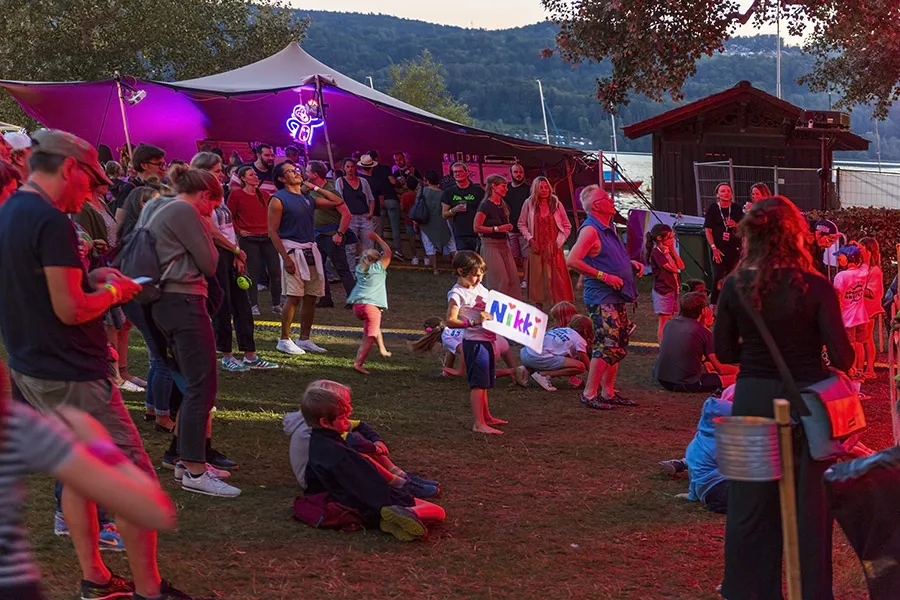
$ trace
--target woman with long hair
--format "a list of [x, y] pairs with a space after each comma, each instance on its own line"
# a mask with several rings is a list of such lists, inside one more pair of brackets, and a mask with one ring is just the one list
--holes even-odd
[[705, 215], [704, 226], [706, 238], [712, 254], [714, 274], [714, 281], [711, 299], [711, 304], [716, 306], [723, 281], [738, 263], [741, 253], [740, 231], [738, 225], [744, 215], [744, 211], [740, 206], [736, 206], [733, 201], [733, 191], [729, 183], [719, 183], [716, 188], [716, 195], [717, 201], [709, 206]]
[[[821, 357], [822, 348], [826, 346], [832, 367], [845, 372], [853, 365], [854, 353], [844, 327], [837, 296], [830, 282], [815, 271], [806, 240], [809, 226], [796, 206], [787, 198], [776, 196], [756, 202], [740, 224], [745, 252], [734, 273], [725, 280], [719, 299], [714, 337], [715, 353], [722, 363], [741, 364], [734, 395], [733, 416], [773, 417], [773, 400], [791, 395], [743, 299], [762, 317], [800, 390], [831, 376]], [[725, 547], [725, 573], [721, 594], [730, 600], [770, 599], [782, 597], [782, 536], [778, 482], [755, 483], [731, 481], [728, 498]], [[800, 435], [793, 437], [794, 466], [797, 472], [797, 495], [803, 599], [808, 600], [832, 600], [832, 524], [822, 479], [830, 463], [812, 460], [806, 439]]]
[[246, 263], [252, 283], [248, 291], [252, 314], [259, 316], [257, 284], [261, 281], [263, 272], [267, 272], [273, 313], [281, 315], [281, 298], [282, 290], [280, 258], [268, 235], [267, 213], [270, 194], [260, 189], [260, 179], [251, 164], [238, 168], [237, 175], [242, 187], [230, 191], [227, 203], [228, 208], [232, 214], [240, 248], [246, 253]]
[[[212, 317], [217, 349], [222, 354], [221, 367], [230, 372], [246, 372], [252, 369], [276, 369], [278, 365], [262, 359], [256, 352], [253, 316], [247, 290], [241, 288], [238, 283], [238, 276], [247, 274], [247, 256], [238, 244], [232, 212], [223, 204], [218, 204], [209, 217], [213, 226], [210, 230], [219, 254], [219, 261], [216, 278], [223, 291], [221, 304]], [[213, 152], [200, 152], [191, 160], [191, 167], [212, 173], [223, 185], [225, 181], [222, 158]], [[236, 335], [239, 351], [244, 353], [243, 360], [238, 360], [233, 353], [233, 340]]]
[[757, 182], [752, 185], [750, 189], [750, 193], [751, 197], [750, 201], [745, 204], [743, 209], [745, 213], [748, 212], [754, 203], [767, 198], [772, 197], [773, 194], [767, 184], [761, 182]]
[[524, 203], [518, 224], [519, 233], [528, 241], [530, 252], [526, 269], [526, 277], [529, 302], [540, 308], [547, 307], [563, 301], [574, 302], [574, 293], [571, 279], [562, 249], [571, 231], [571, 224], [562, 204], [554, 193], [547, 177], [539, 176], [532, 183], [530, 196]]
[[477, 210], [473, 226], [475, 233], [481, 236], [481, 254], [487, 265], [485, 276], [485, 286], [514, 298], [519, 298], [521, 294], [521, 286], [511, 249], [508, 243], [508, 233], [512, 231], [514, 226], [509, 222], [510, 211], [504, 200], [508, 186], [506, 179], [500, 175], [490, 175], [485, 182], [485, 196]]

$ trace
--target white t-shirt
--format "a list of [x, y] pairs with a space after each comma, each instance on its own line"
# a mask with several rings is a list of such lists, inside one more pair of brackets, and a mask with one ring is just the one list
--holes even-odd
[[543, 343], [543, 349], [540, 355], [536, 354], [531, 350], [526, 348], [526, 351], [535, 356], [547, 357], [552, 356], [562, 356], [575, 358], [579, 352], [587, 353], [587, 343], [576, 331], [570, 328], [555, 328], [546, 332]]
[[237, 244], [237, 239], [234, 227], [232, 212], [223, 204], [215, 208], [212, 214], [212, 218], [213, 222], [219, 231], [233, 244]]
[[[442, 333], [441, 339], [443, 348], [449, 352], [455, 354], [464, 337], [466, 329], [459, 329], [445, 328]], [[495, 358], [498, 358], [509, 349], [509, 344], [507, 340], [501, 336], [497, 336], [493, 343]]]
[[[453, 301], [459, 306], [459, 319], [480, 320], [480, 313], [487, 311], [486, 302], [489, 291], [481, 283], [469, 289], [456, 283], [449, 291], [447, 296], [448, 302]], [[480, 326], [464, 328], [464, 339], [475, 341], [482, 341], [493, 342], [496, 338], [495, 334], [484, 329]]]
[[869, 319], [864, 300], [864, 292], [868, 269], [864, 264], [858, 268], [845, 270], [837, 274], [834, 280], [834, 285], [839, 297], [844, 325], [847, 328], [853, 327], [867, 323]]

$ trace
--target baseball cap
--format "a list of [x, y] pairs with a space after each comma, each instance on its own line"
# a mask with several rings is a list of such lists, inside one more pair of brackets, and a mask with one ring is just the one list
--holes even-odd
[[856, 257], [860, 257], [861, 255], [859, 247], [855, 245], [846, 245], [839, 249], [834, 255], [845, 255], [849, 259]]
[[32, 139], [27, 134], [16, 132], [6, 132], [3, 136], [10, 146], [12, 151], [22, 151], [32, 147]]
[[111, 185], [111, 182], [100, 165], [98, 152], [90, 143], [79, 137], [65, 131], [50, 129], [41, 129], [33, 134], [32, 138], [34, 151], [61, 156], [75, 158], [93, 177], [94, 183], [98, 185]]
[[830, 220], [826, 219], [822, 219], [815, 222], [813, 230], [823, 235], [835, 235], [839, 234], [838, 228], [834, 222]]

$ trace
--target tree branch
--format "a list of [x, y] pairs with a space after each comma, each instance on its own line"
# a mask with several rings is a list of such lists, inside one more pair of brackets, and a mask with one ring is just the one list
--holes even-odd
[[759, 0], [754, 0], [743, 15], [740, 11], [733, 12], [725, 16], [730, 20], [738, 20], [742, 25], [746, 25], [749, 21], [751, 17], [759, 7]]

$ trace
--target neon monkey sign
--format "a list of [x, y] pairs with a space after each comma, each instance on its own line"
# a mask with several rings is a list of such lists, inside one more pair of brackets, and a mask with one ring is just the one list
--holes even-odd
[[286, 122], [286, 126], [290, 133], [292, 138], [297, 141], [306, 145], [312, 145], [316, 129], [324, 125], [324, 120], [310, 114], [317, 108], [318, 104], [314, 99], [308, 102], [308, 106], [303, 104], [298, 104], [293, 107], [291, 116]]

